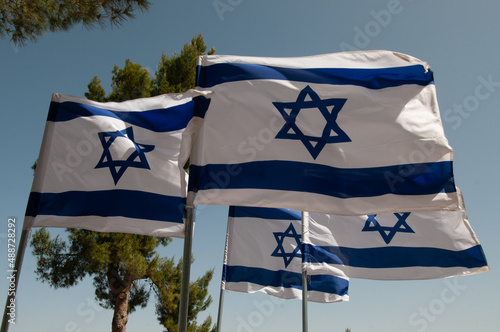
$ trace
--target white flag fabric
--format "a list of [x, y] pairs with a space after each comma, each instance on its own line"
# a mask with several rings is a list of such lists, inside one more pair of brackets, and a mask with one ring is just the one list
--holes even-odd
[[[251, 293], [259, 291], [278, 297], [287, 299], [296, 298], [302, 299], [302, 263], [301, 240], [301, 216], [299, 212], [283, 209], [244, 207], [234, 207], [230, 207], [222, 281], [222, 289]], [[308, 277], [308, 300], [322, 303], [342, 301], [348, 301], [348, 278], [333, 275], [329, 272], [325, 274], [317, 273]]]
[[304, 254], [308, 271], [316, 273], [331, 273], [338, 274], [342, 272], [350, 278], [359, 278], [383, 280], [408, 280], [440, 278], [473, 274], [490, 270], [481, 246], [469, 222], [460, 196], [460, 210], [383, 214], [354, 217], [350, 216], [338, 216], [310, 213], [309, 228], [304, 238]]
[[456, 210], [458, 202], [452, 171], [452, 150], [444, 134], [438, 107], [432, 73], [426, 63], [410, 56], [388, 51], [362, 51], [293, 58], [276, 58], [206, 55], [200, 57], [197, 80], [197, 90], [207, 93], [209, 109], [194, 115], [193, 120], [194, 131], [191, 158], [188, 203], [276, 207], [331, 214], [349, 215], [436, 210]]
[[47, 227], [81, 228], [94, 231], [132, 233], [146, 235], [184, 237], [183, 212], [186, 194], [180, 182], [185, 181], [186, 173], [178, 162], [182, 134], [193, 113], [192, 91], [184, 94], [172, 94], [120, 102], [100, 103], [77, 97], [59, 94], [53, 94], [26, 215], [24, 228]]

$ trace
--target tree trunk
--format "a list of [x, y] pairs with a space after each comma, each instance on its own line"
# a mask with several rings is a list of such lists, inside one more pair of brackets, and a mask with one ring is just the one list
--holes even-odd
[[123, 280], [123, 287], [119, 293], [117, 294], [112, 324], [112, 332], [126, 332], [126, 325], [128, 321], [128, 305], [131, 283], [132, 285], [132, 277], [127, 273]]

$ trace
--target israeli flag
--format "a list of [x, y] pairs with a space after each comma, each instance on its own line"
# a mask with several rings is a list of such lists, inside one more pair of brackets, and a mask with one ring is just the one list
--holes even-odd
[[192, 92], [181, 94], [160, 95], [156, 97], [119, 102], [99, 103], [82, 98], [58, 94], [53, 94], [26, 215], [24, 228], [47, 227], [81, 228], [94, 231], [131, 233], [158, 236], [184, 237], [183, 211], [186, 199], [185, 186], [182, 190], [182, 181], [185, 181], [186, 173], [178, 162], [182, 134], [193, 113]]
[[304, 238], [304, 253], [307, 270], [311, 273], [342, 273], [351, 278], [358, 278], [384, 280], [409, 280], [439, 278], [474, 274], [489, 270], [482, 248], [468, 220], [463, 201], [460, 195], [460, 209], [456, 211], [415, 212], [367, 215], [355, 217], [326, 215], [311, 213], [307, 232]]
[[293, 58], [271, 58], [216, 55], [204, 55], [199, 58], [197, 82], [197, 89], [206, 93], [208, 110], [195, 114], [192, 123], [193, 131], [188, 201], [197, 204], [211, 204], [274, 207], [341, 215], [355, 215], [412, 211], [443, 210], [456, 210], [458, 201], [452, 171], [452, 150], [444, 134], [438, 107], [432, 73], [426, 63], [408, 55], [386, 51], [362, 51]]
[[[251, 293], [259, 291], [278, 297], [288, 299], [295, 298], [302, 299], [302, 248], [301, 216], [300, 212], [283, 209], [260, 208], [250, 207], [237, 207], [231, 206], [229, 212], [228, 227], [222, 279], [222, 289]], [[322, 303], [342, 301], [348, 301], [348, 279], [341, 274], [337, 275], [318, 273], [314, 272], [308, 279], [308, 300]]]

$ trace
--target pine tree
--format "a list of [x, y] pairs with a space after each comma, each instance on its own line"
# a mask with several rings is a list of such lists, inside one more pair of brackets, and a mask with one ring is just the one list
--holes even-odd
[[147, 11], [151, 1], [143, 0], [92, 0], [73, 0], [69, 1], [49, 0], [0, 0], [0, 37], [6, 36], [16, 44], [23, 44], [29, 41], [35, 41], [49, 31], [66, 31], [78, 24], [91, 28], [98, 26], [118, 26], [127, 20], [134, 18], [136, 11]]
[[[101, 307], [114, 310], [112, 332], [125, 331], [128, 320], [128, 315], [140, 307], [146, 307], [152, 291], [157, 296], [156, 311], [160, 323], [170, 332], [177, 331], [178, 314], [182, 269], [182, 261], [158, 257], [157, 248], [167, 246], [172, 239], [130, 234], [112, 233], [100, 233], [77, 229], [68, 229], [68, 243], [59, 237], [51, 238], [47, 230], [42, 228], [34, 233], [31, 244], [37, 263], [36, 273], [39, 279], [55, 288], [65, 288], [77, 285], [85, 277], [92, 276], [95, 289], [95, 297]], [[126, 60], [124, 67], [120, 68], [115, 65], [112, 71], [112, 90], [107, 96], [98, 76], [93, 77], [88, 86], [87, 98], [97, 101], [120, 101], [151, 96], [168, 92], [180, 92], [194, 87], [196, 56], [206, 53], [206, 46], [201, 34], [192, 39], [181, 52], [170, 57], [162, 55], [155, 77], [151, 78], [149, 72], [139, 64]], [[198, 313], [206, 309], [212, 301], [207, 289], [214, 270], [210, 270], [191, 284], [188, 314], [188, 331], [193, 332], [206, 332], [214, 330], [210, 316], [199, 327], [196, 320]]]

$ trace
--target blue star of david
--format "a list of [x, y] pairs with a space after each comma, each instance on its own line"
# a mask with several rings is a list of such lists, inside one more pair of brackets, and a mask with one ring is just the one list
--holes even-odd
[[[291, 222], [289, 226], [285, 232], [273, 232], [275, 238], [277, 243], [277, 247], [271, 255], [271, 256], [276, 257], [282, 257], [284, 261], [285, 268], [290, 264], [294, 257], [302, 258], [300, 250], [301, 246], [301, 235], [298, 235]], [[286, 237], [294, 238], [297, 245], [291, 253], [286, 252], [283, 246], [283, 242]]]
[[[336, 122], [338, 114], [343, 107], [347, 99], [341, 98], [320, 99], [318, 95], [310, 86], [306, 86], [299, 94], [295, 102], [273, 102], [273, 104], [284, 118], [285, 123], [275, 138], [280, 139], [293, 139], [301, 141], [314, 159], [316, 159], [324, 147], [329, 143], [333, 143], [352, 142], [349, 137], [339, 126]], [[296, 121], [299, 112], [305, 109], [318, 109], [326, 120], [326, 124], [320, 137], [305, 135], [301, 129], [297, 126]]]
[[394, 226], [394, 227], [381, 226], [376, 219], [376, 215], [368, 215], [365, 225], [362, 231], [378, 231], [386, 243], [389, 244], [392, 240], [396, 233], [400, 232], [405, 233], [414, 233], [414, 232], [407, 223], [406, 220], [410, 214], [409, 212], [405, 213], [394, 213], [398, 220]]
[[[148, 145], [137, 143], [134, 140], [133, 128], [130, 127], [123, 130], [119, 130], [112, 132], [99, 132], [98, 135], [103, 148], [103, 153], [98, 163], [94, 168], [102, 168], [109, 167], [112, 176], [115, 184], [116, 185], [128, 167], [151, 169], [144, 154], [151, 151], [156, 147], [153, 145]], [[111, 146], [116, 139], [121, 137], [126, 138], [133, 143], [135, 150], [130, 154], [126, 160], [113, 160], [110, 150]]]

